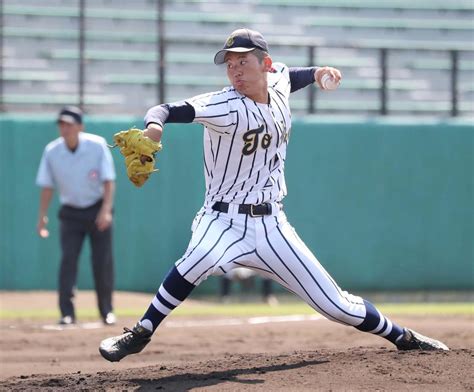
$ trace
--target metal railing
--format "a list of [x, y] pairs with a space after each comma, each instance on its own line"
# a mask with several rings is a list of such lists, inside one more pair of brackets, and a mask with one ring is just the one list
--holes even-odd
[[[377, 42], [360, 40], [351, 42], [333, 43], [322, 39], [317, 40], [298, 37], [293, 38], [283, 37], [271, 39], [270, 45], [274, 47], [307, 48], [307, 66], [316, 65], [318, 52], [321, 48], [331, 48], [370, 49], [378, 51], [378, 63], [380, 79], [378, 95], [379, 104], [378, 115], [390, 115], [389, 88], [389, 73], [390, 69], [389, 54], [393, 51], [407, 50], [426, 51], [433, 51], [449, 53], [450, 63], [449, 78], [450, 90], [450, 109], [449, 114], [454, 117], [460, 115], [459, 88], [459, 56], [461, 52], [474, 52], [468, 45], [461, 43], [453, 43], [443, 47], [439, 45], [431, 46], [409, 42]], [[205, 38], [194, 39], [187, 37], [179, 37], [167, 38], [164, 20], [165, 0], [157, 0], [156, 5], [156, 41], [157, 63], [155, 68], [157, 77], [156, 90], [156, 95], [158, 102], [166, 102], [167, 75], [166, 68], [166, 56], [170, 45], [191, 44], [203, 45], [208, 44], [219, 48], [222, 44], [222, 38]], [[86, 84], [86, 69], [87, 65], [86, 56], [86, 0], [79, 0], [78, 25], [79, 34], [77, 43], [79, 52], [78, 67], [78, 105], [82, 107], [86, 104], [84, 100]], [[311, 114], [318, 111], [317, 89], [307, 89], [307, 112]], [[0, 67], [0, 110], [4, 112], [4, 69], [2, 60]], [[3, 0], [0, 0], [0, 20], [2, 33], [4, 24]], [[0, 58], [3, 59], [4, 37], [3, 32], [0, 36]]]

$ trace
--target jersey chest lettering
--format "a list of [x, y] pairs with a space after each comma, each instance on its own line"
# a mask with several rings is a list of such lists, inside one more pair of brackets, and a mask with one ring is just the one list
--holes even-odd
[[242, 155], [249, 155], [253, 154], [260, 145], [262, 149], [266, 149], [270, 146], [272, 137], [269, 133], [265, 133], [260, 140], [260, 135], [264, 130], [264, 126], [262, 125], [256, 129], [252, 129], [244, 133], [242, 137], [244, 142], [244, 146], [242, 150]]

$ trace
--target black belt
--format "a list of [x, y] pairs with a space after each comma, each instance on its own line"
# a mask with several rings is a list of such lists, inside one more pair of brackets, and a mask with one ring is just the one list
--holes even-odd
[[[238, 207], [238, 213], [245, 214], [255, 217], [267, 215], [272, 215], [272, 203], [263, 203], [261, 204], [240, 204]], [[216, 202], [212, 207], [213, 210], [222, 212], [227, 213], [229, 209], [229, 203], [223, 202]]]

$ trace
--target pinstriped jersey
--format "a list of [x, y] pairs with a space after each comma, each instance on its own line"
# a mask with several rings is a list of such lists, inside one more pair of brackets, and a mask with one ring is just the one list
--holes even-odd
[[257, 204], [265, 202], [281, 201], [286, 194], [284, 171], [286, 152], [291, 126], [291, 115], [289, 107], [290, 83], [288, 67], [280, 63], [274, 63], [272, 72], [268, 72], [268, 88], [269, 100], [268, 104], [258, 103], [239, 93], [232, 87], [227, 87], [221, 91], [200, 95], [185, 101], [195, 109], [194, 122], [202, 124], [204, 128], [204, 171], [206, 183], [205, 205], [209, 206], [218, 201], [242, 204]]

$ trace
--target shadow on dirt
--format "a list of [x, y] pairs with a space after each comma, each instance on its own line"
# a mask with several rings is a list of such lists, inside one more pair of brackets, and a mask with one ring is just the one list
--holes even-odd
[[[221, 371], [213, 371], [206, 373], [186, 373], [154, 379], [130, 379], [129, 382], [135, 383], [140, 387], [135, 391], [177, 390], [182, 391], [189, 391], [195, 388], [212, 386], [227, 382], [232, 382], [251, 385], [261, 384], [266, 381], [258, 378], [259, 374], [295, 369], [330, 362], [326, 359], [315, 360], [303, 361], [295, 363], [247, 368], [243, 368]], [[249, 378], [240, 378], [240, 376], [258, 376]]]

